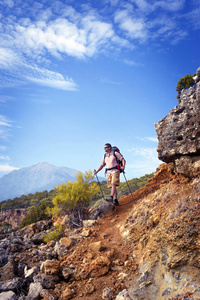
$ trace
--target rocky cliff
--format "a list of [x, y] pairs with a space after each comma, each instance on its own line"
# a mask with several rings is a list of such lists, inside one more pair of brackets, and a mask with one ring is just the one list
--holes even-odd
[[200, 167], [200, 68], [198, 68], [195, 78], [195, 85], [187, 89], [183, 89], [181, 93], [181, 103], [174, 108], [160, 121], [155, 124], [155, 127], [159, 142], [157, 151], [159, 159], [165, 162], [174, 162], [177, 172], [192, 177], [199, 173]]
[[[121, 300], [200, 300], [200, 172], [198, 167], [199, 145], [199, 134], [193, 135], [193, 139], [189, 137], [189, 132], [198, 133], [192, 121], [185, 130], [184, 138], [177, 141], [175, 137], [181, 133], [179, 126], [174, 128], [180, 132], [175, 133], [170, 121], [171, 116], [167, 116], [156, 125], [159, 142], [158, 151], [160, 159], [168, 162], [160, 165], [156, 172], [147, 185], [131, 195], [123, 196], [119, 201], [120, 205], [116, 207], [104, 200], [99, 207], [91, 210], [88, 219], [83, 222], [83, 227], [71, 231], [68, 226], [68, 220], [66, 216], [56, 221], [65, 226], [65, 231], [62, 237], [57, 241], [51, 241], [46, 244], [42, 243], [42, 236], [53, 229], [51, 221], [42, 221], [12, 233], [0, 241], [0, 299], [8, 299], [33, 300], [37, 299], [50, 300], [80, 299], [91, 300], [110, 299]], [[186, 112], [189, 108], [186, 99], [191, 100], [191, 95], [188, 90], [182, 92], [182, 99], [184, 103]], [[184, 168], [178, 168], [180, 160], [190, 163]], [[175, 123], [180, 123], [185, 120], [180, 113], [176, 115], [178, 119]], [[196, 89], [196, 98], [192, 96], [192, 100], [198, 99], [198, 82], [192, 90]], [[199, 113], [196, 105], [190, 118]], [[172, 115], [178, 110], [178, 106], [168, 114]], [[193, 150], [186, 146], [188, 142]], [[190, 96], [184, 97], [188, 92]]]
[[12, 229], [17, 229], [21, 223], [22, 221], [25, 217], [27, 213], [27, 210], [25, 209], [16, 209], [12, 210], [0, 210], [0, 225], [1, 225], [5, 223], [10, 224]]

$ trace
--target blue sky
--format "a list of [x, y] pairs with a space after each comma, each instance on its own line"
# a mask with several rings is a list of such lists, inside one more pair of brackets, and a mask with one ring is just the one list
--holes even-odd
[[[60, 1], [2, 0], [0, 4], [0, 171], [0, 177], [16, 169], [29, 166], [44, 161], [57, 166], [64, 166], [82, 171], [98, 168], [104, 153], [103, 145], [108, 142], [119, 147], [127, 162], [126, 175], [128, 179], [154, 172], [161, 162], [157, 157], [157, 140], [154, 124], [164, 117], [177, 103], [175, 87], [179, 79], [187, 74], [194, 74], [200, 65], [200, 0], [158, 0], [152, 1], [142, 0]], [[100, 177], [105, 174], [101, 170]]]

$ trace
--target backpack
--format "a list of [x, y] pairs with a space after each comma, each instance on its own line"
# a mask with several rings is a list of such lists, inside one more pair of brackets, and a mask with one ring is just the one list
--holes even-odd
[[[116, 155], [115, 152], [117, 152], [121, 154], [119, 148], [116, 147], [116, 146], [112, 146], [114, 147], [111, 147], [111, 151], [113, 152], [113, 156], [115, 157], [117, 164], [117, 166], [113, 168], [112, 169], [116, 169], [117, 168], [120, 172], [120, 173], [124, 171], [121, 170], [122, 162], [123, 161], [118, 160]], [[106, 156], [106, 152], [104, 155], [104, 160]], [[109, 170], [110, 170], [110, 169], [106, 169], [106, 171]]]

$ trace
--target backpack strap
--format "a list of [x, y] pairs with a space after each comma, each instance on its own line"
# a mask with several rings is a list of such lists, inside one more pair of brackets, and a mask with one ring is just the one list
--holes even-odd
[[[114, 167], [110, 168], [106, 168], [105, 171], [105, 176], [107, 172], [107, 171], [116, 169], [120, 170], [117, 158], [115, 154], [115, 150], [113, 150], [113, 156], [115, 157], [117, 165]], [[104, 155], [104, 161], [106, 157], [106, 152]]]
[[115, 150], [113, 150], [113, 155], [115, 158], [118, 165], [118, 160], [116, 154], [115, 155]]

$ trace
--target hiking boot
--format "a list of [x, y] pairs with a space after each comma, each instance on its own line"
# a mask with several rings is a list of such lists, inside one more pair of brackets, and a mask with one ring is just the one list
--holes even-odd
[[118, 207], [119, 203], [117, 199], [115, 199], [114, 198], [113, 203], [116, 207], [117, 205]]
[[107, 199], [104, 199], [108, 202], [113, 202], [113, 197], [111, 196]]

